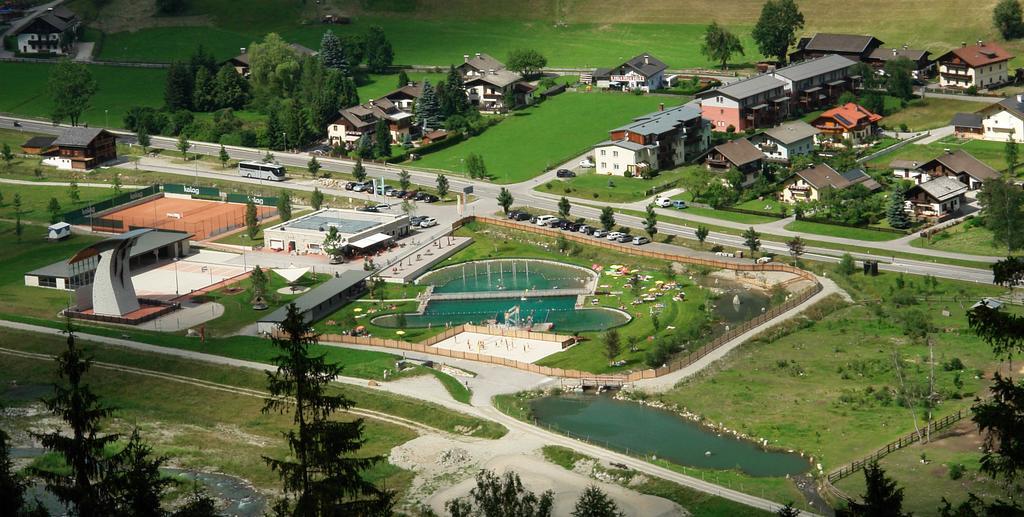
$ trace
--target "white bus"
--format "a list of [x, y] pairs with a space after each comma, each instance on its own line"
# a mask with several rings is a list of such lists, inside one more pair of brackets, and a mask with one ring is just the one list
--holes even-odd
[[275, 181], [285, 181], [285, 166], [275, 164], [258, 162], [239, 162], [238, 167], [238, 172], [241, 177], [261, 179]]

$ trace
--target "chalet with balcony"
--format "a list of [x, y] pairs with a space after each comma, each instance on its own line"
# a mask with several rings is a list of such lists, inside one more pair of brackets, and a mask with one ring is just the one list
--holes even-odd
[[666, 83], [664, 75], [667, 65], [649, 54], [641, 54], [613, 68], [600, 68], [595, 71], [587, 84], [595, 84], [598, 88], [631, 91], [637, 89], [647, 92], [665, 87]]
[[923, 80], [933, 76], [936, 68], [935, 61], [930, 58], [930, 52], [926, 50], [911, 49], [906, 45], [900, 48], [876, 48], [864, 61], [880, 71], [884, 69], [885, 64], [890, 61], [903, 58], [908, 60], [913, 63], [912, 76], [914, 79]]
[[76, 43], [81, 22], [74, 12], [62, 6], [57, 6], [45, 10], [33, 16], [8, 32], [7, 36], [15, 38], [16, 52], [23, 54], [58, 55], [67, 55], [71, 54]]
[[797, 49], [790, 54], [790, 61], [795, 62], [818, 58], [828, 55], [839, 55], [855, 61], [868, 61], [872, 53], [885, 43], [873, 36], [863, 35], [824, 33], [818, 33], [813, 36], [801, 38], [797, 44]]
[[708, 154], [705, 163], [709, 170], [720, 173], [725, 173], [732, 169], [736, 169], [743, 174], [743, 184], [746, 185], [754, 182], [763, 169], [766, 157], [762, 152], [747, 139], [741, 138], [724, 143], [713, 148]]
[[674, 168], [684, 163], [693, 161], [706, 152], [710, 143], [710, 126], [701, 116], [699, 107], [692, 103], [685, 105], [661, 110], [636, 118], [630, 123], [611, 130], [609, 134], [609, 139], [594, 146], [593, 151], [595, 165], [597, 174], [640, 176], [647, 172]]
[[956, 151], [948, 151], [929, 161], [922, 164], [919, 168], [932, 178], [947, 177], [953, 177], [967, 186], [969, 190], [978, 190], [986, 180], [1000, 177], [999, 172], [963, 150]]
[[853, 169], [841, 174], [827, 164], [818, 164], [798, 171], [784, 182], [779, 197], [781, 201], [788, 203], [806, 202], [818, 200], [826, 189], [840, 190], [853, 187], [855, 185], [861, 185], [870, 192], [881, 190], [881, 185], [873, 179], [862, 169]]
[[831, 109], [824, 112], [812, 122], [812, 125], [820, 131], [818, 138], [818, 143], [852, 145], [859, 145], [878, 132], [878, 122], [884, 118], [880, 115], [876, 114], [855, 103], [848, 103]]
[[[980, 113], [956, 113], [950, 123], [954, 129], [954, 137], [962, 139], [975, 139], [984, 138], [984, 126], [983, 122], [985, 117]], [[1021, 138], [1024, 138], [1023, 134]]]
[[940, 177], [911, 187], [906, 194], [905, 211], [916, 219], [924, 219], [934, 221], [941, 221], [955, 216], [966, 203], [966, 194], [969, 187], [953, 177]]
[[933, 179], [920, 168], [925, 162], [913, 160], [896, 159], [890, 162], [889, 166], [892, 171], [894, 176], [898, 178], [907, 180], [919, 184]]
[[393, 143], [400, 143], [410, 134], [412, 123], [412, 115], [399, 109], [394, 103], [386, 99], [371, 100], [366, 103], [339, 111], [339, 115], [328, 127], [328, 139], [331, 145], [336, 146], [342, 145], [350, 149], [355, 147], [362, 137], [373, 138], [379, 121], [384, 120], [387, 124]]
[[[999, 102], [986, 107], [973, 114], [957, 114], [957, 116], [965, 119], [969, 116], [974, 116], [980, 118], [980, 137], [986, 140], [999, 141], [1005, 142], [1011, 139], [1017, 142], [1024, 142], [1024, 95], [1019, 94], [1014, 96], [1003, 99]], [[965, 134], [969, 128], [955, 125], [955, 131], [959, 134], [962, 128]]]
[[45, 152], [44, 164], [54, 166], [61, 169], [80, 170], [90, 170], [102, 164], [117, 158], [116, 145], [116, 136], [101, 128], [72, 127], [66, 129], [53, 141]]
[[774, 128], [768, 129], [752, 136], [749, 139], [766, 157], [770, 161], [784, 163], [789, 163], [792, 157], [803, 155], [809, 155], [813, 153], [815, 144], [815, 138], [818, 134], [819, 130], [800, 120], [784, 123]]
[[465, 81], [473, 77], [482, 76], [491, 71], [502, 70], [506, 68], [504, 63], [485, 53], [476, 52], [472, 57], [468, 54], [463, 55], [464, 62], [455, 68]]
[[53, 145], [57, 137], [48, 135], [40, 135], [31, 138], [21, 145], [22, 152], [26, 154], [39, 156], [48, 155], [57, 149]]
[[414, 104], [422, 95], [423, 91], [423, 87], [422, 83], [413, 83], [411, 82], [406, 85], [396, 89], [382, 96], [381, 99], [385, 99], [393, 103], [399, 109], [408, 113], [412, 113]]
[[954, 49], [944, 54], [937, 59], [939, 78], [939, 85], [942, 87], [966, 89], [972, 87], [979, 89], [990, 89], [999, 87], [1009, 82], [1009, 62], [1014, 56], [995, 43], [986, 42], [979, 40], [976, 45], [968, 46], [964, 43], [960, 48]]
[[[467, 77], [464, 82], [464, 86], [471, 104], [477, 107], [480, 111], [494, 113], [501, 112], [521, 106], [529, 104], [531, 100], [531, 94], [535, 88], [528, 83], [517, 73], [504, 69], [498, 70], [489, 70], [482, 75]], [[506, 92], [508, 92], [514, 104], [506, 107]]]
[[831, 104], [844, 92], [855, 87], [851, 71], [855, 62], [842, 56], [828, 55], [741, 80], [699, 94], [703, 116], [711, 122], [714, 131], [727, 131], [730, 126], [736, 131], [744, 131], [750, 128], [760, 128], [771, 127], [787, 119], [798, 110], [814, 110]]

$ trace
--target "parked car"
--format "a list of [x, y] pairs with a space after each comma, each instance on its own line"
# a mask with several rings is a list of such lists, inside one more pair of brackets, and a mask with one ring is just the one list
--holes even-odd
[[772, 262], [773, 258], [770, 256], [765, 256], [758, 258], [755, 262], [759, 264], [764, 264]]
[[507, 216], [507, 218], [512, 220], [519, 221], [525, 221], [531, 219], [532, 216], [528, 212], [520, 210], [511, 210]]
[[376, 206], [372, 206], [366, 205], [368, 206], [363, 206], [356, 208], [357, 211], [370, 212], [379, 212], [378, 208]]
[[642, 236], [636, 236], [638, 237], [634, 237], [632, 241], [633, 245], [643, 245], [651, 242], [649, 238]]
[[350, 181], [351, 182], [346, 182], [345, 186], [345, 190], [352, 191], [354, 188], [358, 183]]
[[669, 197], [660, 196], [655, 199], [654, 203], [656, 206], [664, 208], [672, 205], [672, 201]]
[[621, 243], [627, 243], [634, 239], [628, 234], [622, 233], [616, 240], [615, 238], [616, 242]]
[[561, 178], [571, 178], [576, 176], [576, 173], [568, 169], [558, 169], [556, 172], [556, 177]]
[[620, 236], [624, 235], [626, 235], [621, 232], [613, 231], [615, 232], [609, 232], [606, 237], [608, 241], [609, 240], [612, 241], [617, 240]]
[[571, 221], [564, 219], [559, 219], [551, 224], [551, 227], [559, 229], [568, 229], [572, 223]]
[[384, 186], [378, 186], [377, 189], [377, 194], [382, 195], [389, 196], [392, 191], [396, 190], [394, 187], [386, 185], [382, 185]]
[[372, 189], [372, 185], [365, 183], [356, 183], [353, 187], [353, 192], [367, 192]]
[[415, 226], [419, 226], [419, 225], [423, 220], [427, 219], [427, 216], [417, 215], [419, 216], [414, 216], [410, 217], [410, 225]]
[[580, 233], [583, 233], [589, 235], [593, 234], [595, 230], [595, 228], [585, 224], [581, 224], [577, 231]]
[[684, 209], [688, 206], [685, 201], [681, 200], [673, 200], [672, 203], [672, 207], [676, 209]]
[[426, 203], [434, 203], [440, 200], [441, 199], [437, 196], [432, 194], [426, 193], [422, 196], [421, 202], [422, 201]]
[[594, 229], [593, 233], [591, 234], [593, 237], [600, 238], [604, 238], [606, 237], [608, 232], [606, 230], [602, 229]]
[[391, 208], [391, 205], [385, 203], [381, 203], [376, 205], [375, 206], [375, 207], [378, 211], [383, 210], [387, 210]]
[[388, 195], [392, 197], [401, 198], [405, 197], [406, 191], [400, 190], [392, 190]]
[[422, 228], [427, 228], [438, 225], [438, 223], [436, 219], [432, 217], [427, 217], [420, 222], [419, 225]]
[[419, 191], [408, 191], [402, 197], [403, 199], [410, 200], [415, 200], [416, 197], [419, 193]]
[[563, 230], [564, 229], [571, 232], [578, 232], [580, 228], [583, 225], [580, 223], [573, 222], [569, 222], [563, 226]]
[[579, 162], [579, 167], [584, 168], [593, 168], [597, 165], [587, 157]]
[[539, 226], [547, 226], [558, 220], [555, 216], [549, 215], [541, 215], [536, 218], [535, 224]]

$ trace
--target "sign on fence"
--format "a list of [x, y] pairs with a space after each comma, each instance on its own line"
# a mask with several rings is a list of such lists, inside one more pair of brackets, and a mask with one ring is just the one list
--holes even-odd
[[158, 193], [160, 189], [159, 185], [152, 185], [152, 186], [130, 192], [127, 192], [82, 208], [67, 212], [62, 216], [64, 221], [73, 224], [79, 224], [87, 221], [96, 214], [114, 207], [122, 205]]
[[182, 194], [204, 197], [219, 197], [220, 193], [219, 189], [211, 187], [206, 187], [177, 184], [164, 184], [164, 193]]
[[239, 203], [244, 204], [251, 200], [257, 206], [276, 206], [278, 201], [277, 197], [241, 194], [237, 193], [228, 193], [227, 196], [226, 201], [230, 203]]

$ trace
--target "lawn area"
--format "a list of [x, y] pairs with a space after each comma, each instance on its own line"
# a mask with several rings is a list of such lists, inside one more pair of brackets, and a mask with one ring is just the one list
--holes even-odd
[[728, 221], [746, 224], [763, 224], [777, 221], [778, 219], [773, 217], [720, 210], [709, 208], [690, 206], [684, 210], [690, 214], [720, 219], [724, 221]]
[[466, 175], [465, 159], [471, 152], [483, 156], [488, 171], [496, 183], [513, 183], [527, 180], [584, 152], [606, 137], [609, 129], [628, 122], [634, 117], [657, 109], [659, 103], [673, 105], [678, 102], [671, 98], [595, 92], [591, 93], [567, 93], [552, 98], [542, 103], [510, 114], [505, 120], [482, 133], [459, 144], [425, 156], [414, 164], [418, 167], [440, 169]]
[[924, 145], [910, 144], [869, 162], [868, 166], [876, 169], [889, 170], [888, 164], [894, 160], [899, 159], [922, 161], [928, 161], [943, 153], [946, 148], [952, 151], [962, 149], [992, 167], [1000, 171], [1006, 168], [1004, 157], [1005, 143], [977, 140], [960, 140], [953, 137], [946, 137], [934, 143]]
[[911, 131], [921, 131], [945, 126], [949, 124], [954, 114], [958, 112], [974, 112], [985, 105], [977, 102], [949, 99], [928, 98], [924, 99], [916, 99], [909, 102], [906, 108], [886, 116], [883, 123], [887, 127], [898, 130], [901, 124], [906, 124]]
[[776, 199], [768, 198], [763, 200], [753, 199], [733, 206], [740, 209], [762, 211], [777, 213], [779, 213], [784, 207], [788, 214], [791, 210], [791, 206]]
[[651, 190], [663, 191], [675, 185], [685, 173], [688, 168], [692, 165], [668, 171], [663, 171], [649, 181], [638, 177], [630, 178], [597, 174], [591, 169], [584, 169], [577, 172], [577, 176], [572, 178], [552, 180], [533, 189], [539, 192], [545, 192], [588, 200], [594, 199], [607, 202], [620, 203], [640, 201], [654, 195]]
[[[936, 392], [942, 395], [935, 416], [940, 417], [970, 405], [975, 395], [985, 389], [994, 362], [990, 348], [967, 327], [966, 310], [978, 297], [996, 295], [1004, 291], [993, 286], [940, 280], [933, 289], [923, 277], [884, 273], [876, 277], [830, 275], [856, 300], [851, 305], [834, 296], [804, 311], [803, 316], [767, 330], [704, 371], [659, 398], [753, 437], [767, 439], [772, 446], [801, 451], [823, 464], [825, 472], [867, 454], [891, 440], [914, 429], [913, 419], [900, 401], [913, 400], [916, 413], [921, 413], [916, 397], [900, 393], [913, 393], [928, 382], [928, 346], [904, 334], [904, 322], [919, 316], [937, 331], [928, 335], [934, 344]], [[944, 366], [956, 357], [966, 366], [962, 372]], [[902, 392], [893, 356], [898, 357], [899, 373], [908, 384]], [[941, 316], [941, 309], [950, 310], [951, 317]]]
[[[1005, 499], [1010, 495], [1001, 485], [979, 471], [981, 454], [978, 450], [982, 440], [972, 422], [965, 420], [955, 426], [953, 432], [936, 438], [928, 444], [918, 444], [892, 453], [879, 462], [886, 474], [895, 480], [899, 486], [904, 488], [903, 510], [918, 515], [935, 515], [941, 504], [941, 499], [945, 498], [955, 506], [966, 499], [966, 494], [972, 493], [989, 502], [998, 497]], [[838, 482], [836, 486], [852, 497], [857, 497], [866, 492], [863, 473], [856, 473]], [[950, 477], [950, 468], [956, 464], [965, 468], [961, 478], [955, 480]], [[925, 455], [928, 463], [922, 463], [920, 455]]]
[[[48, 207], [51, 199], [56, 198], [61, 207], [60, 214], [64, 213], [74, 209], [83, 207], [98, 201], [113, 197], [114, 193], [112, 189], [93, 187], [79, 187], [79, 202], [73, 202], [69, 196], [67, 186], [20, 185], [0, 183], [0, 193], [2, 197], [0, 201], [0, 218], [14, 220], [16, 210], [14, 204], [15, 195], [19, 195], [22, 203], [20, 211], [23, 222], [31, 222], [43, 224], [49, 224], [51, 217]], [[34, 231], [45, 233], [45, 228], [37, 227], [31, 227], [25, 232]]]
[[[246, 479], [262, 491], [280, 488], [279, 477], [264, 463], [262, 455], [283, 458], [289, 455], [282, 433], [292, 427], [292, 415], [274, 412], [262, 414], [263, 398], [232, 393], [173, 380], [111, 370], [94, 366], [85, 376], [86, 382], [105, 404], [117, 408], [112, 419], [105, 421], [105, 431], [129, 434], [133, 426], [138, 426], [143, 437], [158, 453], [170, 456], [175, 464], [188, 468], [219, 471]], [[4, 385], [39, 386], [54, 382], [54, 362], [5, 355], [0, 364], [0, 380]], [[366, 418], [363, 437], [367, 440], [358, 453], [362, 456], [386, 454], [394, 447], [414, 438], [417, 433], [404, 427]], [[265, 377], [261, 371], [244, 372], [181, 361], [173, 365], [172, 372], [191, 377], [217, 377], [218, 384], [234, 377], [243, 377], [248, 387], [265, 390]], [[393, 488], [406, 488], [413, 475], [384, 461], [366, 472], [367, 477]], [[40, 416], [16, 418], [16, 425], [21, 428], [41, 424]], [[167, 363], [150, 356], [159, 366], [151, 364], [143, 368], [163, 370]], [[62, 338], [46, 336], [49, 341], [59, 343]], [[39, 339], [37, 335], [23, 334], [28, 340]], [[250, 386], [262, 378], [264, 386]], [[350, 420], [352, 415], [341, 414], [338, 418]], [[21, 403], [39, 405], [36, 400], [28, 400]], [[23, 340], [19, 340], [18, 348], [24, 348]]]
[[[909, 242], [913, 247], [978, 255], [1002, 257], [1008, 255], [1005, 247], [994, 242], [992, 232], [983, 226], [970, 224], [970, 222], [966, 222], [940, 232], [928, 238], [917, 238]], [[1014, 255], [1020, 254], [1019, 250], [1015, 251]]]
[[[268, 268], [263, 268], [269, 279], [264, 297], [268, 306], [267, 310], [257, 311], [252, 308], [252, 301], [255, 297], [252, 287], [251, 278], [247, 278], [236, 284], [205, 295], [203, 299], [221, 304], [225, 310], [224, 314], [206, 324], [207, 337], [231, 336], [247, 325], [254, 324], [259, 318], [300, 297], [302, 294], [281, 294], [276, 290], [290, 286], [288, 281]], [[312, 288], [331, 278], [331, 274], [319, 274], [307, 273], [295, 282], [296, 285]]]
[[800, 220], [796, 220], [788, 224], [783, 228], [795, 232], [806, 233], [866, 241], [878, 242], [895, 240], [901, 238], [901, 234], [877, 231], [865, 228], [857, 228]]
[[[93, 126], [121, 127], [124, 114], [133, 106], [150, 106], [158, 108], [164, 104], [163, 96], [166, 71], [161, 69], [131, 68], [96, 65], [87, 65], [97, 83], [97, 90], [80, 121]], [[0, 69], [0, 111], [30, 117], [49, 118], [51, 103], [45, 87], [52, 64], [2, 62]]]

